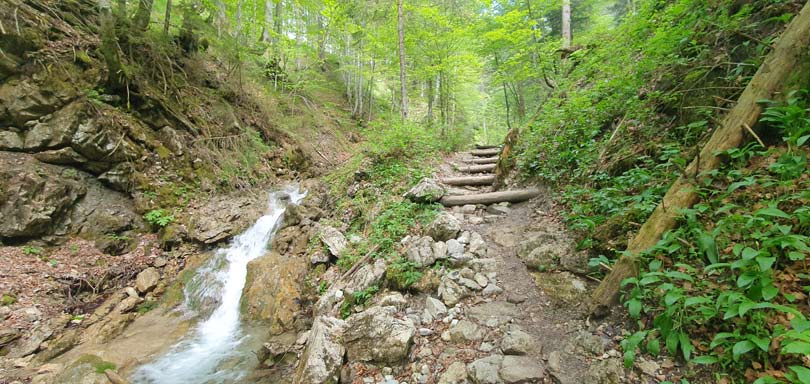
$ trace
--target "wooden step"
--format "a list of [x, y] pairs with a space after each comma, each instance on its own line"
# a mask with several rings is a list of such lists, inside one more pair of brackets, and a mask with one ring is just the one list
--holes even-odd
[[490, 173], [495, 170], [497, 164], [484, 164], [482, 165], [476, 165], [464, 167], [459, 167], [457, 171], [464, 173]]
[[522, 190], [516, 190], [495, 192], [476, 194], [449, 196], [445, 196], [439, 202], [445, 206], [455, 206], [471, 204], [494, 204], [504, 202], [516, 203], [528, 200], [540, 195], [540, 191], [536, 189], [526, 189]]
[[474, 158], [470, 159], [466, 159], [463, 161], [467, 163], [478, 164], [496, 164], [499, 160], [499, 156], [494, 157]]
[[475, 146], [476, 149], [488, 149], [497, 148], [501, 148], [501, 146], [499, 145], [478, 144], [477, 144]]
[[463, 186], [468, 185], [472, 186], [485, 185], [491, 185], [495, 180], [495, 175], [486, 175], [484, 176], [471, 176], [459, 177], [447, 178], [441, 179], [441, 182], [448, 185], [457, 186]]
[[487, 157], [496, 156], [500, 154], [501, 150], [500, 148], [492, 148], [490, 149], [479, 149], [470, 151], [470, 154], [474, 156], [483, 157]]

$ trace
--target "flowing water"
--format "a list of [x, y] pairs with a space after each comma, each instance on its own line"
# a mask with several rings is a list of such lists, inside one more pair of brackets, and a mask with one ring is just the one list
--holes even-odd
[[270, 194], [268, 211], [250, 228], [233, 239], [229, 247], [217, 250], [208, 264], [201, 268], [185, 289], [185, 309], [204, 315], [210, 313], [209, 317], [197, 325], [185, 338], [156, 360], [139, 368], [131, 378], [135, 383], [186, 384], [229, 383], [237, 381], [256, 363], [251, 349], [246, 347], [250, 336], [240, 322], [240, 300], [246, 280], [248, 262], [263, 255], [281, 223], [287, 204], [298, 204], [306, 194], [298, 191], [297, 185]]

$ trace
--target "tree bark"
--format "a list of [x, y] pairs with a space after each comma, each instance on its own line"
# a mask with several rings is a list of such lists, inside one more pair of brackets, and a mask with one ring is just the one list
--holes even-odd
[[153, 5], [153, 0], [140, 0], [138, 10], [137, 10], [133, 24], [135, 31], [142, 33], [148, 29]]
[[489, 173], [494, 171], [496, 164], [492, 163], [493, 164], [485, 164], [477, 165], [462, 167], [458, 168], [458, 171], [462, 173]]
[[469, 176], [461, 177], [445, 178], [441, 180], [441, 182], [448, 185], [459, 186], [470, 186], [491, 185], [494, 180], [494, 175], [487, 175], [485, 176]]
[[273, 27], [273, 23], [272, 19], [273, 13], [273, 4], [271, 0], [264, 0], [264, 8], [262, 30], [260, 40], [266, 43], [271, 41], [270, 31]]
[[109, 89], [115, 91], [123, 89], [126, 79], [122, 64], [121, 63], [115, 28], [115, 20], [112, 13], [110, 0], [99, 0], [99, 30], [101, 42], [101, 51], [108, 69], [107, 81]]
[[397, 6], [398, 8], [398, 34], [399, 56], [399, 71], [401, 95], [400, 102], [400, 113], [403, 120], [407, 118], [408, 114], [407, 91], [406, 74], [405, 70], [406, 66], [405, 62], [406, 58], [405, 54], [404, 31], [404, 23], [403, 0], [398, 0]]
[[171, 15], [172, 5], [172, 0], [167, 0], [166, 3], [165, 17], [164, 24], [164, 34], [168, 35], [169, 33]]
[[531, 199], [539, 195], [541, 191], [534, 189], [528, 189], [526, 190], [520, 190], [474, 194], [467, 195], [447, 196], [440, 199], [440, 203], [445, 206], [454, 206], [472, 204], [493, 204], [503, 202], [517, 203]]
[[572, 42], [571, 23], [571, 0], [563, 0], [562, 13], [562, 28], [563, 44], [563, 48], [567, 48], [571, 46]]
[[741, 95], [733, 109], [727, 115], [697, 156], [689, 165], [684, 174], [676, 180], [654, 211], [635, 236], [629, 241], [627, 250], [614, 267], [612, 271], [601, 283], [591, 296], [590, 311], [597, 315], [604, 314], [609, 307], [617, 302], [622, 280], [638, 274], [638, 254], [655, 245], [664, 233], [675, 228], [681, 210], [692, 206], [699, 201], [696, 182], [702, 173], [715, 169], [721, 164], [722, 158], [715, 154], [737, 147], [742, 144], [747, 132], [746, 126], [751, 127], [755, 125], [762, 113], [762, 105], [757, 101], [765, 99], [773, 99], [779, 92], [799, 85], [810, 73], [810, 3], [808, 1], [797, 16], [792, 20]]

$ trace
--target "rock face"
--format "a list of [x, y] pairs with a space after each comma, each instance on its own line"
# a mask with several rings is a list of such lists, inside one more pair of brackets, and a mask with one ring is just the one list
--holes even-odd
[[[420, 268], [429, 266], [435, 263], [437, 256], [434, 250], [434, 244], [432, 238], [425, 235], [424, 237], [416, 238], [408, 242], [405, 246], [405, 254], [408, 260], [414, 263], [418, 267]], [[441, 252], [441, 245], [437, 251]]]
[[214, 244], [228, 239], [244, 229], [257, 219], [265, 209], [266, 201], [266, 196], [239, 194], [235, 193], [224, 198], [212, 201], [188, 214], [192, 219], [189, 230], [189, 235], [193, 239], [206, 244]]
[[405, 197], [415, 202], [422, 203], [433, 203], [439, 201], [446, 192], [445, 188], [440, 185], [433, 179], [427, 178], [423, 179], [415, 186], [405, 194]]
[[353, 315], [347, 319], [347, 326], [344, 338], [349, 360], [366, 362], [395, 364], [407, 357], [416, 330], [413, 322], [407, 319], [399, 319], [393, 316], [396, 311], [395, 307], [387, 307], [375, 306], [363, 312]]
[[461, 224], [457, 218], [450, 213], [442, 211], [437, 216], [427, 229], [427, 234], [437, 241], [447, 241], [451, 239], [455, 239], [461, 230]]
[[307, 346], [300, 360], [296, 373], [294, 383], [299, 384], [338, 384], [340, 377], [340, 369], [345, 351], [342, 342], [343, 333], [346, 326], [344, 321], [334, 318], [321, 316], [315, 319], [307, 341]]
[[308, 261], [303, 257], [287, 257], [273, 251], [248, 263], [246, 284], [243, 290], [242, 303], [242, 312], [246, 319], [264, 321], [269, 322], [272, 334], [277, 334], [292, 328], [296, 316], [300, 309], [300, 300], [303, 288], [302, 284], [307, 271]]

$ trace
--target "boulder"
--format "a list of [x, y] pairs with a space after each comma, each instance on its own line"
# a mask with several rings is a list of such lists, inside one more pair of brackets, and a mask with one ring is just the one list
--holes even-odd
[[504, 382], [499, 375], [499, 371], [504, 356], [496, 355], [492, 355], [474, 361], [467, 365], [468, 378], [475, 384], [500, 384]]
[[160, 279], [160, 272], [156, 268], [152, 267], [148, 267], [139, 273], [136, 278], [135, 285], [136, 290], [141, 293], [145, 293], [151, 290], [156, 286]]
[[96, 119], [91, 119], [81, 121], [71, 139], [71, 147], [89, 160], [110, 163], [116, 163], [136, 159], [140, 157], [140, 152], [137, 145], [127, 137], [126, 132], [122, 132], [123, 128], [107, 124]]
[[451, 365], [447, 367], [438, 380], [438, 384], [467, 384], [467, 371], [466, 367], [464, 363], [460, 361], [454, 361]]
[[434, 246], [432, 238], [427, 236], [417, 238], [411, 238], [405, 246], [405, 252], [406, 258], [420, 268], [429, 266], [435, 263], [436, 259], [436, 255], [433, 250]]
[[303, 288], [303, 284], [307, 272], [308, 260], [303, 257], [287, 257], [271, 250], [269, 253], [248, 263], [246, 283], [243, 292], [241, 305], [243, 314], [246, 319], [262, 321], [269, 323], [272, 334], [278, 334], [286, 330], [291, 330], [297, 314], [301, 310], [300, 305]]
[[191, 220], [189, 227], [189, 236], [194, 240], [207, 244], [214, 244], [228, 239], [240, 232], [255, 222], [266, 209], [267, 196], [239, 193], [234, 193], [224, 196], [217, 197], [189, 213]]
[[18, 151], [23, 149], [23, 141], [18, 132], [5, 128], [7, 129], [0, 130], [0, 150]]
[[465, 288], [461, 286], [451, 279], [445, 276], [442, 280], [438, 289], [438, 293], [440, 298], [447, 306], [451, 307], [455, 305], [464, 298], [470, 296], [470, 292]]
[[330, 226], [324, 225], [320, 225], [318, 228], [319, 239], [326, 245], [330, 253], [334, 256], [339, 258], [341, 254], [348, 244], [346, 237], [338, 230]]
[[419, 203], [433, 203], [439, 201], [444, 196], [446, 192], [445, 188], [438, 184], [437, 180], [426, 178], [424, 178], [415, 186], [407, 192], [406, 192], [404, 196], [412, 201]]
[[78, 165], [88, 163], [87, 159], [70, 147], [67, 147], [58, 149], [39, 152], [34, 155], [37, 160], [50, 164], [65, 165]]
[[62, 103], [59, 97], [49, 90], [44, 88], [27, 79], [22, 80], [12, 80], [0, 84], [0, 124], [21, 127], [27, 122], [48, 114], [54, 112]]
[[337, 384], [340, 380], [340, 367], [343, 363], [343, 355], [347, 352], [343, 345], [343, 332], [346, 327], [346, 322], [332, 317], [318, 316], [314, 321], [307, 340], [307, 346], [302, 355], [295, 374], [294, 384]]
[[535, 348], [536, 340], [529, 334], [521, 330], [516, 329], [514, 330], [507, 331], [501, 343], [501, 349], [505, 355], [525, 355]]
[[551, 243], [549, 244], [542, 244], [528, 253], [521, 257], [522, 261], [529, 267], [534, 268], [550, 268], [559, 264], [560, 252], [556, 243]]
[[399, 319], [393, 316], [397, 308], [389, 307], [375, 306], [363, 312], [353, 315], [346, 320], [347, 325], [344, 338], [349, 362], [368, 362], [386, 364], [397, 364], [407, 357], [416, 329], [412, 321], [407, 319]]
[[448, 333], [450, 340], [456, 343], [465, 343], [473, 341], [477, 341], [483, 339], [484, 333], [480, 326], [468, 320], [462, 320], [449, 328]]
[[437, 241], [446, 241], [456, 238], [461, 230], [461, 224], [459, 220], [450, 213], [441, 211], [427, 229], [427, 234]]
[[538, 383], [544, 378], [545, 374], [544, 364], [540, 361], [526, 356], [504, 356], [498, 373], [505, 383], [511, 384], [524, 383]]
[[84, 106], [82, 102], [74, 102], [53, 113], [50, 118], [44, 119], [33, 126], [25, 135], [24, 144], [24, 148], [28, 150], [38, 150], [42, 149], [63, 147], [70, 144], [73, 136], [79, 124], [83, 117]]
[[51, 337], [53, 333], [53, 328], [51, 324], [45, 323], [40, 323], [29, 333], [18, 340], [16, 344], [10, 348], [8, 354], [4, 357], [11, 358], [19, 358], [30, 355], [38, 350], [44, 341]]

